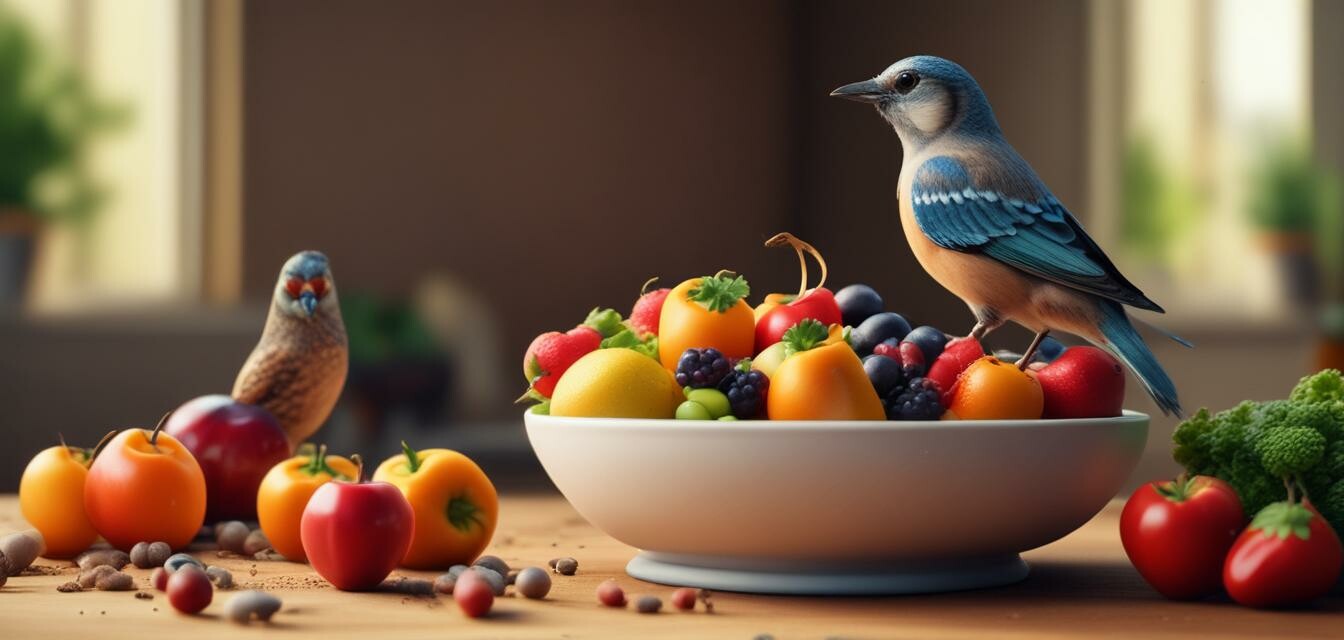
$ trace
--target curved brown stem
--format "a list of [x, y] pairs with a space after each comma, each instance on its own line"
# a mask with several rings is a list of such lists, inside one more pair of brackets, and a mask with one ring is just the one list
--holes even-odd
[[173, 413], [171, 410], [163, 415], [154, 428], [149, 438], [149, 442], [157, 451], [157, 438], [166, 423]]
[[822, 288], [827, 280], [828, 272], [827, 264], [818, 250], [808, 243], [787, 232], [781, 232], [772, 237], [765, 242], [765, 247], [791, 246], [797, 254], [800, 264], [801, 279], [799, 291], [795, 300], [803, 298], [808, 291], [808, 273], [806, 255], [810, 255], [817, 263], [821, 271], [820, 279], [815, 288]]
[[646, 281], [642, 286], [640, 291], [640, 295], [642, 296], [648, 293], [651, 286], [659, 280], [659, 276], [653, 276]]
[[356, 465], [356, 472], [354, 480], [355, 484], [361, 483], [363, 479], [362, 474], [364, 463], [361, 455], [357, 453], [351, 455], [350, 460]]
[[118, 431], [114, 429], [105, 434], [91, 451], [88, 457], [88, 464], [91, 465], [93, 461], [97, 456], [104, 449], [107, 444], [118, 432]]

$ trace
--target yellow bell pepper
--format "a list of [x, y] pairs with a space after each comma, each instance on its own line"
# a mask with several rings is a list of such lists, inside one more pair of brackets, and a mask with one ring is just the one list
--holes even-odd
[[498, 499], [496, 489], [480, 467], [465, 455], [449, 449], [430, 449], [415, 451], [403, 442], [403, 454], [393, 456], [380, 465], [373, 476], [373, 481], [386, 481], [398, 487], [412, 507], [415, 523], [411, 545], [402, 562], [402, 566], [413, 569], [446, 569], [457, 564], [470, 565], [488, 545], [496, 528], [498, 515]]
[[783, 339], [788, 355], [778, 366], [770, 380], [770, 388], [767, 400], [767, 413], [770, 420], [885, 420], [885, 410], [864, 369], [861, 361], [844, 339], [842, 328], [836, 325], [829, 330], [817, 320], [806, 319], [790, 329]]

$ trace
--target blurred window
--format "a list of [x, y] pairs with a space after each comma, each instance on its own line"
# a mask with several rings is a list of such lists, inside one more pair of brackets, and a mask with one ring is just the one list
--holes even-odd
[[1308, 306], [1319, 293], [1320, 271], [1338, 249], [1319, 242], [1322, 224], [1338, 213], [1334, 184], [1311, 160], [1310, 0], [1096, 1], [1093, 97], [1094, 210], [1109, 246], [1122, 247], [1116, 257], [1126, 271], [1178, 319], [1276, 323], [1291, 317], [1293, 309]]
[[1, 0], [27, 21], [50, 55], [82, 72], [95, 94], [124, 113], [122, 125], [96, 139], [86, 160], [95, 180], [105, 191], [105, 199], [85, 224], [53, 224], [45, 231], [32, 294], [33, 307], [42, 311], [77, 310], [151, 302], [168, 302], [199, 296], [201, 263], [202, 107], [202, 3], [198, 0]]

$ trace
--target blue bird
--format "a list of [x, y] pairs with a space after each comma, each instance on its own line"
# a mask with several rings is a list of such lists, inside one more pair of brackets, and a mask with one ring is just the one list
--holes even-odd
[[1163, 313], [1162, 308], [1126, 279], [1070, 212], [1054, 196], [1029, 165], [1005, 139], [985, 95], [969, 73], [951, 61], [931, 56], [914, 56], [895, 63], [873, 79], [841, 86], [830, 95], [872, 104], [897, 133], [905, 152], [898, 184], [899, 211], [905, 236], [921, 266], [938, 282], [968, 304], [977, 321], [969, 335], [978, 339], [1011, 320], [1037, 333], [1020, 366], [1027, 362], [1042, 339], [1053, 329], [1076, 334], [1109, 351], [1128, 366], [1165, 414], [1182, 415], [1176, 387], [1127, 317], [1125, 305]]

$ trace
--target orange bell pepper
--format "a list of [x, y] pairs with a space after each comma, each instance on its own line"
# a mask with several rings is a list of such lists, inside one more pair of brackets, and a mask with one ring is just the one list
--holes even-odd
[[373, 476], [373, 481], [386, 481], [398, 487], [412, 507], [415, 523], [411, 545], [403, 559], [402, 566], [413, 569], [446, 569], [457, 564], [470, 565], [488, 545], [496, 527], [498, 516], [498, 500], [495, 488], [483, 471], [468, 457], [458, 452], [446, 449], [430, 449], [415, 451], [403, 442], [403, 454], [391, 457], [380, 465]]
[[806, 319], [787, 331], [783, 339], [788, 355], [778, 366], [770, 380], [770, 388], [767, 400], [767, 413], [770, 420], [885, 420], [885, 410], [857, 355], [843, 338], [843, 330], [835, 325], [829, 330], [817, 320]]
[[261, 482], [257, 496], [257, 511], [260, 526], [273, 548], [287, 559], [296, 562], [306, 562], [306, 555], [300, 539], [300, 523], [304, 509], [317, 488], [333, 479], [354, 480], [358, 473], [357, 464], [343, 457], [328, 456], [326, 444], [315, 450], [299, 454], [272, 467]]
[[754, 342], [755, 318], [752, 308], [743, 300], [750, 292], [749, 285], [742, 277], [722, 271], [719, 275], [688, 279], [671, 290], [662, 307], [659, 323], [659, 359], [667, 370], [675, 371], [678, 361], [685, 350], [691, 348], [715, 348], [731, 359], [753, 356]]

